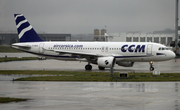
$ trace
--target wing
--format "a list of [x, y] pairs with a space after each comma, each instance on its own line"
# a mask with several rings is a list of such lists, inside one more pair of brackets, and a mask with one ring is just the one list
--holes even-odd
[[105, 55], [101, 55], [96, 53], [89, 53], [85, 52], [87, 53], [83, 52], [72, 51], [62, 50], [52, 50], [54, 49], [51, 50], [43, 48], [44, 50], [48, 51], [52, 51], [56, 52], [60, 54], [69, 54], [73, 55], [86, 56], [91, 56], [98, 57], [103, 56]]
[[90, 53], [84, 52], [73, 51], [61, 50], [51, 50], [43, 48], [44, 50], [48, 51], [52, 51], [56, 52], [60, 54], [70, 54], [72, 56], [78, 56], [80, 57], [76, 59], [78, 60], [82, 60], [80, 59], [84, 58], [87, 60], [85, 61], [90, 61], [92, 63], [96, 63], [96, 62], [98, 58], [99, 57], [103, 57], [112, 56], [116, 58], [117, 56], [121, 56], [123, 55], [115, 54], [104, 54], [92, 53], [88, 52]]
[[74, 55], [87, 56], [101, 56], [95, 53], [87, 53], [81, 52], [71, 51], [67, 51], [57, 50], [53, 50], [56, 52], [62, 54], [70, 54]]

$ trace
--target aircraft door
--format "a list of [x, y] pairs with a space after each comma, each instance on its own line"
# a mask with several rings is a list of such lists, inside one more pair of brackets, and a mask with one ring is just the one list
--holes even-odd
[[150, 55], [152, 54], [152, 47], [153, 45], [152, 44], [148, 44], [147, 47], [147, 54]]
[[106, 47], [105, 50], [105, 52], [108, 52], [108, 47]]
[[104, 47], [104, 45], [101, 50], [103, 52], [108, 52], [108, 47]]
[[42, 43], [40, 44], [39, 45], [39, 53], [44, 53], [44, 48], [43, 50], [44, 44]]

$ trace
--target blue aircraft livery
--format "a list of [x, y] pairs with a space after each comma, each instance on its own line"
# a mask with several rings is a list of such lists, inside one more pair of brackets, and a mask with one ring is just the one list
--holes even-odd
[[[121, 49], [122, 52], [127, 52], [127, 50], [130, 52], [145, 52], [145, 45], [141, 45], [143, 46], [140, 45], [137, 45], [135, 49], [132, 48], [136, 46], [134, 45], [129, 45], [131, 46], [125, 45], [123, 45]], [[126, 46], [128, 49], [125, 49]]]

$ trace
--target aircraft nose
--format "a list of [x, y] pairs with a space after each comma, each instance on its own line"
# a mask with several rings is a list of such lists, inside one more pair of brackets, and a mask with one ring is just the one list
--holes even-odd
[[168, 55], [169, 58], [172, 59], [176, 57], [176, 54], [172, 51], [170, 51]]

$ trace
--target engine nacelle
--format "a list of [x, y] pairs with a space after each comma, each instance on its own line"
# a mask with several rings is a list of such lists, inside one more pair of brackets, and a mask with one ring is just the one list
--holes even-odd
[[119, 66], [128, 67], [132, 67], [134, 64], [134, 62], [119, 62], [121, 61], [115, 63], [119, 65]]
[[98, 66], [105, 67], [105, 68], [109, 68], [113, 67], [115, 62], [115, 58], [113, 57], [99, 57], [97, 61]]

